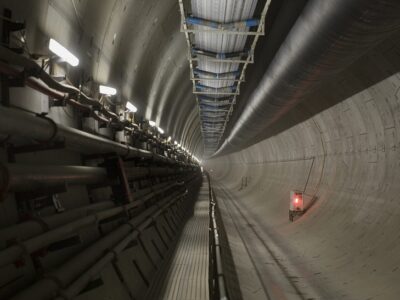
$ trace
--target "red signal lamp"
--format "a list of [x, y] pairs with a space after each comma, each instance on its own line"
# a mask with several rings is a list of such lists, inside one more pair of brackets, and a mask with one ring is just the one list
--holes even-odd
[[291, 191], [290, 194], [290, 200], [289, 217], [290, 221], [293, 221], [294, 216], [298, 215], [302, 215], [304, 211], [303, 194], [303, 192], [299, 191]]

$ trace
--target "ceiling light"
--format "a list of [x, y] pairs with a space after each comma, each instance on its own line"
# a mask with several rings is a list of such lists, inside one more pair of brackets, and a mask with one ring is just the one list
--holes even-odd
[[130, 111], [134, 113], [137, 112], [137, 108], [130, 102], [128, 101], [126, 104], [126, 108]]
[[175, 143], [173, 144], [178, 145], [178, 142], [176, 141], [173, 142]]
[[155, 122], [150, 120], [149, 123], [150, 126], [154, 127], [156, 124]]
[[49, 44], [49, 50], [64, 60], [72, 66], [78, 66], [79, 62], [79, 59], [63, 46], [55, 40], [54, 39], [50, 39]]
[[164, 130], [162, 128], [158, 127], [157, 128], [160, 134], [164, 134]]
[[169, 143], [172, 139], [170, 135], [167, 140]]
[[110, 95], [114, 95], [118, 92], [117, 91], [115, 88], [107, 86], [101, 85], [99, 87], [99, 91], [101, 94]]

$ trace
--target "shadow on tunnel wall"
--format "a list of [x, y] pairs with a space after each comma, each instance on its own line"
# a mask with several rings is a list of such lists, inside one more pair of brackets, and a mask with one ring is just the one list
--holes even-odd
[[[354, 95], [378, 83], [400, 71], [400, 61], [398, 58], [400, 51], [400, 33], [396, 33], [353, 63], [349, 68], [330, 77], [329, 81], [321, 82], [315, 90], [309, 92], [302, 102], [293, 109], [284, 115], [280, 116], [280, 119], [259, 135], [247, 143], [246, 147], [278, 134], [304, 121]], [[220, 141], [224, 140], [241, 114], [253, 90], [257, 88], [261, 78], [267, 70], [268, 66], [277, 50], [276, 39], [272, 39], [272, 46], [267, 47], [271, 38], [266, 37], [262, 48], [256, 54], [256, 64], [249, 69], [248, 76], [254, 79], [250, 82], [246, 82], [243, 86], [243, 92], [240, 97], [223, 138]], [[293, 21], [295, 21], [296, 13], [291, 9]], [[299, 12], [301, 5], [297, 9], [297, 13]]]

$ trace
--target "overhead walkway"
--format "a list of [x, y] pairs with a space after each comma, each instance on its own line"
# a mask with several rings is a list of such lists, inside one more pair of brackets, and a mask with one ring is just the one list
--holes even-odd
[[162, 273], [155, 279], [150, 289], [146, 299], [187, 300], [208, 300], [209, 298], [209, 233], [209, 188], [207, 179], [204, 176], [202, 186], [200, 190], [198, 198], [194, 206], [193, 214], [184, 227], [180, 238], [175, 249]]

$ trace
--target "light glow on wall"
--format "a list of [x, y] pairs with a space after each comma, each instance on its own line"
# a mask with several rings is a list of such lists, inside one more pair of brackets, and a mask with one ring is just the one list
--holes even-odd
[[70, 65], [75, 67], [79, 65], [79, 59], [74, 55], [67, 49], [55, 40], [54, 39], [50, 39], [49, 44], [49, 50], [64, 60]]
[[126, 108], [130, 111], [134, 113], [137, 112], [137, 108], [130, 102], [128, 101], [126, 104]]

